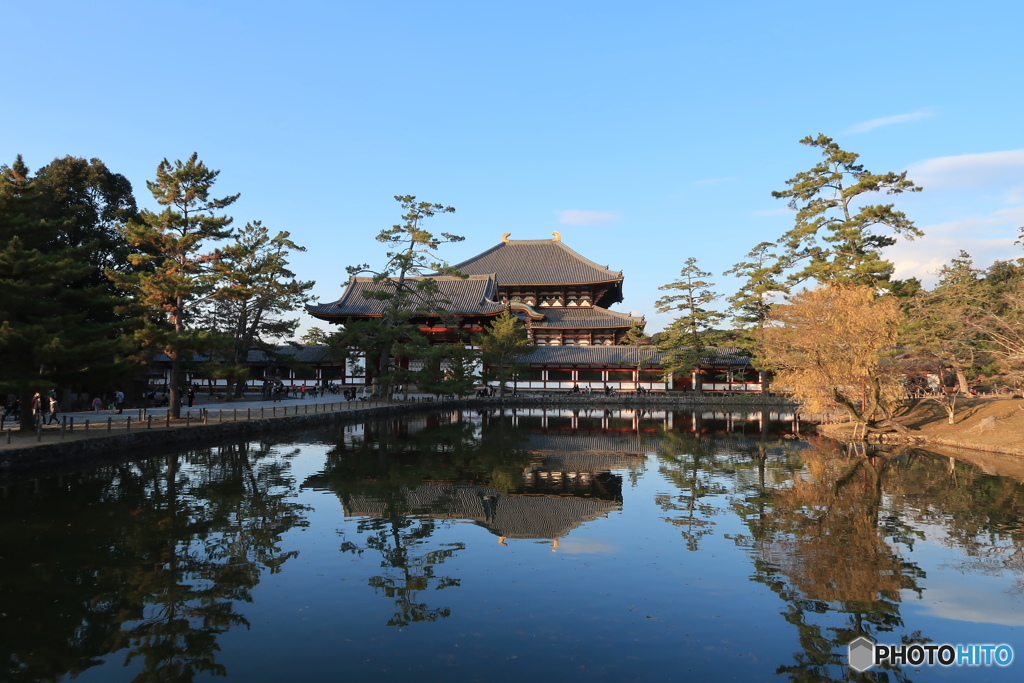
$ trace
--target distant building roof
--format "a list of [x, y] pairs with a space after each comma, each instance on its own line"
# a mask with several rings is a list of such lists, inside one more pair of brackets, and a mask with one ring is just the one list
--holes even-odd
[[[621, 505], [615, 501], [570, 496], [506, 495], [491, 487], [426, 483], [414, 488], [405, 488], [400, 495], [404, 514], [428, 515], [440, 519], [463, 519], [477, 523], [498, 536], [516, 539], [552, 539], [561, 538], [577, 527], [621, 509]], [[346, 516], [385, 518], [391, 513], [389, 506], [394, 506], [394, 498], [385, 500], [368, 495], [341, 496]]]
[[[462, 278], [451, 276], [431, 276], [438, 288], [438, 296], [434, 302], [411, 302], [409, 308], [427, 305], [434, 310], [457, 314], [495, 315], [505, 310], [505, 306], [497, 301], [497, 286], [491, 273]], [[384, 313], [388, 301], [368, 297], [363, 293], [386, 292], [392, 291], [383, 283], [379, 283], [368, 277], [351, 277], [342, 298], [333, 303], [312, 305], [307, 305], [307, 311], [315, 317], [326, 320], [356, 316], [376, 317]], [[424, 277], [406, 278], [418, 282]]]
[[598, 306], [586, 307], [548, 307], [536, 309], [544, 316], [542, 320], [534, 320], [530, 323], [533, 328], [564, 329], [609, 328], [628, 328], [641, 320], [629, 315], [612, 311]]
[[713, 366], [732, 366], [739, 367], [751, 365], [752, 358], [739, 348], [731, 347], [729, 348], [710, 348], [706, 350], [706, 355], [703, 355], [700, 359], [701, 364]]
[[664, 356], [652, 346], [566, 346], [540, 346], [533, 353], [517, 358], [520, 363], [570, 365], [613, 365], [618, 364], [635, 367], [641, 360], [648, 359], [646, 366], [658, 366]]
[[[334, 362], [330, 357], [327, 345], [299, 345], [293, 346], [288, 344], [273, 347], [273, 353], [279, 356], [288, 356], [301, 363], [329, 363]], [[256, 364], [270, 362], [272, 359], [271, 355], [259, 349], [253, 349], [248, 352], [247, 362]], [[195, 362], [207, 362], [212, 360], [218, 362], [225, 362], [225, 358], [207, 354], [195, 353], [188, 360]], [[169, 363], [171, 359], [164, 353], [158, 353], [153, 358], [153, 362]]]
[[585, 258], [562, 243], [559, 238], [554, 240], [506, 240], [476, 256], [454, 266], [459, 271], [470, 275], [493, 274], [499, 285], [546, 285], [587, 284], [609, 282], [620, 283], [623, 278], [622, 271], [613, 271]]

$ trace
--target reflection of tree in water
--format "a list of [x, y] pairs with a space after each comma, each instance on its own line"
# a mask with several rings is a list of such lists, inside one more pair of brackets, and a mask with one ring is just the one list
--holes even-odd
[[620, 507], [622, 479], [606, 471], [576, 471], [575, 467], [585, 467], [583, 458], [544, 456], [521, 448], [528, 437], [500, 415], [484, 414], [480, 423], [467, 420], [460, 414], [448, 414], [452, 420], [416, 424], [410, 421], [385, 421], [364, 425], [361, 438], [340, 441], [330, 453], [323, 472], [308, 479], [305, 485], [336, 492], [347, 515], [360, 517], [356, 534], [344, 538], [342, 551], [361, 555], [369, 551], [380, 554], [382, 570], [368, 580], [375, 592], [394, 601], [397, 608], [387, 625], [400, 626], [448, 617], [450, 608], [430, 606], [422, 592], [459, 586], [459, 578], [437, 575], [437, 568], [465, 546], [460, 543], [440, 545], [430, 537], [448, 519], [470, 520], [496, 535], [503, 545], [507, 539], [547, 539], [557, 548], [559, 538], [577, 525]]
[[[198, 673], [226, 674], [215, 658], [218, 635], [235, 626], [248, 624], [233, 603], [248, 602], [262, 570], [276, 571], [293, 553], [280, 550], [281, 534], [304, 523], [301, 506], [287, 501], [296, 489], [284, 463], [271, 458], [270, 448], [242, 442], [224, 447], [101, 467], [67, 486], [17, 501], [35, 524], [47, 527], [47, 543], [33, 544], [24, 536], [14, 549], [18, 566], [5, 562], [4, 574], [17, 586], [21, 572], [30, 591], [5, 604], [5, 620], [37, 626], [38, 630], [4, 630], [15, 635], [1, 645], [11, 677], [29, 680], [55, 680], [101, 663], [101, 657], [124, 650], [127, 664], [142, 665], [135, 681], [190, 681]], [[66, 526], [75, 529], [65, 545], [54, 543], [50, 529]]]
[[396, 610], [387, 625], [401, 626], [448, 617], [449, 607], [432, 607], [421, 599], [421, 592], [459, 586], [458, 578], [437, 575], [435, 569], [465, 546], [461, 543], [438, 545], [430, 540], [440, 522], [430, 514], [443, 515], [450, 506], [446, 497], [458, 495], [456, 488], [440, 489], [440, 495], [425, 506], [410, 507], [409, 493], [425, 482], [463, 482], [504, 491], [513, 489], [516, 477], [530, 464], [531, 456], [520, 448], [522, 436], [500, 426], [481, 431], [473, 422], [457, 420], [448, 424], [433, 421], [420, 430], [410, 429], [411, 421], [395, 420], [365, 424], [362, 438], [352, 443], [341, 440], [328, 456], [323, 474], [312, 479], [316, 486], [337, 492], [346, 510], [363, 508], [370, 499], [375, 516], [357, 521], [358, 539], [345, 538], [341, 551], [360, 555], [369, 550], [381, 555], [381, 572], [368, 580], [375, 592], [395, 601]]
[[701, 538], [713, 532], [714, 522], [710, 518], [716, 514], [717, 508], [710, 497], [724, 495], [728, 491], [723, 484], [714, 480], [718, 461], [712, 449], [695, 436], [665, 431], [658, 450], [659, 472], [679, 489], [679, 493], [655, 495], [655, 503], [665, 512], [673, 515], [664, 519], [679, 528], [689, 550], [696, 551]]
[[420, 599], [420, 594], [429, 589], [439, 590], [461, 585], [457, 578], [436, 575], [435, 566], [442, 564], [465, 545], [460, 542], [432, 548], [429, 540], [436, 529], [437, 521], [429, 516], [411, 516], [404, 487], [389, 487], [386, 493], [376, 486], [374, 496], [383, 501], [386, 512], [383, 517], [359, 520], [357, 531], [365, 539], [364, 547], [348, 540], [343, 541], [341, 550], [359, 555], [369, 549], [381, 554], [381, 573], [370, 578], [368, 582], [375, 592], [395, 601], [396, 611], [386, 625], [403, 627], [416, 622], [432, 622], [450, 615], [450, 607], [431, 607]]
[[[824, 442], [800, 453], [806, 470], [787, 487], [758, 492], [734, 505], [750, 527], [754, 553], [755, 580], [765, 583], [788, 604], [785, 619], [796, 627], [802, 651], [794, 654], [795, 664], [780, 666], [776, 673], [788, 674], [792, 680], [845, 680], [861, 676], [846, 669], [844, 646], [861, 635], [884, 640], [880, 635], [903, 627], [899, 606], [902, 590], [922, 591], [917, 585], [924, 572], [899, 554], [899, 544], [911, 548], [916, 535], [895, 515], [882, 516], [882, 481], [891, 462], [884, 457], [844, 452], [840, 447]], [[904, 637], [905, 641], [923, 642], [919, 633]], [[882, 681], [888, 674], [875, 670], [871, 675]], [[901, 681], [906, 676], [897, 668], [891, 672]]]
[[958, 566], [966, 573], [999, 576], [1009, 572], [1015, 581], [1013, 592], [1018, 600], [1024, 595], [1024, 484], [1011, 478], [991, 475], [970, 464], [924, 452], [908, 451], [908, 456], [893, 463], [896, 475], [887, 484], [887, 493], [896, 497], [918, 522], [944, 526], [946, 533], [943, 544], [963, 550], [967, 558]]
[[514, 488], [518, 475], [530, 463], [531, 455], [522, 448], [524, 437], [509, 426], [499, 423], [481, 431], [479, 424], [458, 419], [445, 424], [437, 414], [426, 416], [424, 424], [418, 424], [410, 419], [397, 419], [366, 423], [362, 437], [352, 442], [341, 439], [328, 454], [323, 474], [326, 479], [336, 482], [349, 479], [402, 482], [412, 486], [424, 481], [456, 481], [470, 483], [486, 482], [489, 486], [506, 491]]

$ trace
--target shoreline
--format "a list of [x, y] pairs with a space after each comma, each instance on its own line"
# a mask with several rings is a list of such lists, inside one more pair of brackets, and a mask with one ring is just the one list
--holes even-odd
[[[82, 420], [72, 429], [49, 427], [43, 430], [46, 441], [38, 441], [37, 433], [8, 432], [6, 438], [0, 438], [0, 476], [74, 463], [78, 464], [110, 457], [131, 457], [130, 454], [166, 446], [189, 446], [236, 436], [248, 436], [336, 423], [341, 424], [436, 410], [540, 407], [563, 408], [574, 406], [636, 409], [695, 408], [724, 408], [740, 412], [793, 409], [795, 405], [779, 397], [719, 396], [581, 396], [559, 394], [542, 396], [528, 395], [436, 400], [420, 396], [408, 401], [354, 401], [304, 400], [258, 407], [261, 416], [255, 417], [251, 404], [219, 404], [217, 410], [206, 409], [205, 418], [197, 416], [170, 421], [157, 410], [147, 420], [131, 422], [135, 414], [143, 414], [139, 409], [128, 410], [115, 421], [108, 415], [109, 422], [98, 422], [87, 432], [84, 421], [94, 413], [76, 413], [70, 416]], [[280, 415], [266, 416], [267, 410], [282, 411]], [[217, 423], [210, 423], [210, 415], [217, 415]], [[18, 435], [9, 443], [5, 441], [13, 434]]]

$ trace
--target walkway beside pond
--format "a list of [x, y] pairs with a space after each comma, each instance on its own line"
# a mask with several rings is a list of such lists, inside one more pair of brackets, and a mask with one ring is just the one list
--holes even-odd
[[125, 409], [120, 415], [115, 411], [84, 411], [61, 414], [61, 423], [41, 427], [31, 433], [9, 428], [0, 433], [0, 473], [39, 468], [66, 462], [87, 460], [141, 452], [170, 445], [189, 445], [208, 440], [241, 435], [246, 436], [323, 424], [342, 419], [357, 420], [424, 410], [495, 407], [548, 408], [588, 407], [594, 409], [690, 410], [697, 409], [727, 409], [743, 413], [783, 408], [788, 404], [776, 397], [768, 401], [761, 397], [723, 397], [688, 395], [643, 395], [596, 396], [520, 394], [516, 396], [438, 400], [435, 396], [418, 394], [392, 400], [347, 400], [337, 395], [269, 400], [217, 401], [203, 395], [192, 409], [183, 406], [180, 419], [169, 418], [167, 407]]

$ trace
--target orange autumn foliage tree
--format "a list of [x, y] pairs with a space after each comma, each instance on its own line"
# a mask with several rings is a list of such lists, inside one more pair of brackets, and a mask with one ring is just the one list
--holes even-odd
[[790, 395], [809, 411], [821, 412], [840, 407], [858, 424], [866, 430], [880, 423], [896, 427], [890, 420], [892, 408], [902, 395], [899, 376], [891, 357], [895, 353], [896, 338], [902, 314], [893, 296], [878, 297], [872, 287], [849, 285], [823, 285], [791, 297], [790, 303], [774, 307], [765, 328], [757, 333], [760, 359], [775, 373], [774, 388]]

